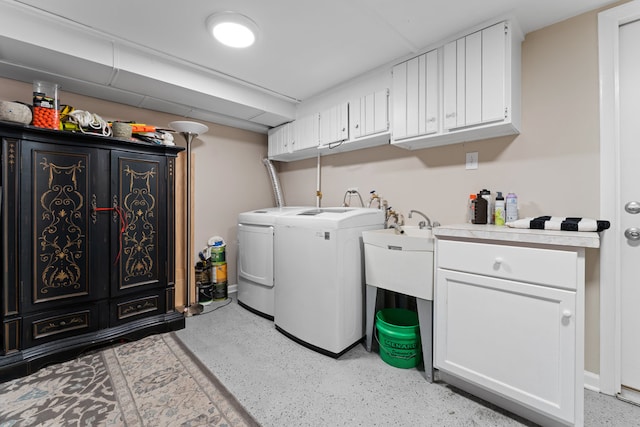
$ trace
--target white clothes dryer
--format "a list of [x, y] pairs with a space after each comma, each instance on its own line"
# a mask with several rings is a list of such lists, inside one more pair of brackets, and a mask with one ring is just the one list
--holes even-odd
[[321, 353], [338, 358], [364, 338], [364, 257], [362, 231], [384, 228], [384, 212], [378, 209], [366, 208], [315, 208], [293, 214], [276, 217], [275, 230], [275, 274], [277, 281], [274, 322], [277, 330], [299, 343]]
[[299, 212], [311, 209], [310, 207], [275, 207], [261, 209], [240, 213], [238, 217], [238, 229], [237, 233], [238, 241], [237, 275], [238, 295], [238, 303], [243, 307], [267, 319], [274, 320], [274, 295], [275, 289], [274, 266], [274, 229], [275, 219], [280, 216]]

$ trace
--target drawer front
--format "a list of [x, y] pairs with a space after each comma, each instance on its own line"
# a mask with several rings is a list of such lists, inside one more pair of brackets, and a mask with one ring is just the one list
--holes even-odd
[[27, 348], [46, 343], [51, 341], [97, 331], [105, 326], [101, 320], [102, 314], [106, 312], [106, 306], [101, 304], [88, 304], [84, 307], [81, 305], [77, 306], [72, 309], [64, 311], [55, 311], [42, 313], [24, 318], [23, 337], [23, 343], [22, 348]]
[[115, 326], [124, 323], [143, 318], [165, 313], [166, 312], [165, 301], [166, 299], [164, 289], [155, 293], [131, 296], [130, 297], [117, 300], [111, 303], [110, 326]]
[[436, 244], [436, 253], [438, 268], [453, 270], [556, 287], [566, 289], [575, 290], [578, 277], [578, 254], [573, 251], [568, 251], [471, 242], [454, 241], [437, 239]]

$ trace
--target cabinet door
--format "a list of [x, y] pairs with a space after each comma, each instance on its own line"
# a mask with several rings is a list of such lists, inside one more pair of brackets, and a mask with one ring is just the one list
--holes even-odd
[[457, 94], [458, 90], [457, 79], [458, 74], [457, 63], [457, 50], [458, 46], [456, 40], [446, 44], [443, 48], [443, 98], [444, 120], [443, 124], [445, 129], [455, 128], [457, 125]]
[[349, 121], [351, 138], [355, 139], [388, 131], [389, 127], [388, 112], [388, 90], [381, 90], [364, 96], [354, 100], [349, 103]]
[[505, 87], [506, 75], [506, 37], [508, 34], [508, 28], [504, 22], [482, 30], [482, 121], [485, 122], [504, 120], [506, 114], [505, 109], [507, 104]]
[[62, 145], [21, 141], [21, 179], [19, 195], [22, 215], [21, 224], [19, 270], [24, 299], [22, 308], [25, 313], [48, 310], [55, 307], [92, 301], [107, 297], [110, 263], [108, 248], [108, 222], [91, 208], [108, 204], [108, 151], [81, 147], [70, 147]]
[[574, 421], [576, 334], [576, 292], [437, 268], [436, 274], [435, 367], [448, 372], [516, 402], [570, 422]]
[[167, 237], [165, 231], [167, 227], [166, 205], [167, 201], [166, 174], [166, 157], [160, 156], [113, 151], [111, 157], [113, 205], [119, 208], [120, 214], [113, 212], [111, 216], [112, 236], [111, 262], [115, 264], [116, 273], [112, 280], [112, 297], [125, 293], [153, 288], [166, 286], [167, 258]]
[[348, 103], [346, 102], [327, 109], [320, 113], [320, 145], [326, 145], [347, 140], [349, 138], [348, 115]]
[[438, 50], [434, 50], [393, 67], [393, 135], [395, 140], [438, 132]]
[[276, 159], [279, 156], [290, 152], [290, 142], [291, 124], [287, 123], [272, 129], [268, 131], [268, 157]]
[[407, 116], [408, 112], [407, 101], [408, 82], [407, 81], [407, 62], [404, 62], [393, 67], [392, 72], [392, 92], [393, 124], [392, 130], [394, 140], [402, 139], [407, 137]]
[[[463, 99], [459, 99], [465, 112], [464, 118], [464, 122], [459, 122], [458, 126], [468, 126], [478, 124], [482, 122], [482, 95], [483, 89], [482, 85], [483, 71], [482, 67], [483, 59], [482, 40], [483, 42], [482, 32], [477, 32], [465, 37], [464, 43], [464, 83], [466, 91]], [[459, 67], [459, 73], [463, 69]]]
[[424, 81], [424, 90], [421, 91], [425, 98], [424, 103], [424, 113], [425, 129], [419, 133], [430, 134], [438, 132], [439, 128], [439, 81], [438, 54], [437, 50], [432, 50], [424, 55], [424, 78], [421, 77], [421, 81]]
[[318, 113], [300, 118], [292, 122], [294, 134], [292, 151], [295, 151], [318, 147], [319, 143], [319, 115]]
[[445, 117], [444, 128], [451, 129], [504, 120], [506, 104], [505, 93], [505, 75], [507, 26], [502, 22], [447, 44], [443, 47], [443, 101]]
[[443, 97], [444, 121], [444, 128], [449, 129], [466, 126], [466, 105], [467, 93], [474, 93], [473, 88], [467, 87], [466, 74], [467, 70], [466, 43], [466, 37], [446, 44], [443, 49]]

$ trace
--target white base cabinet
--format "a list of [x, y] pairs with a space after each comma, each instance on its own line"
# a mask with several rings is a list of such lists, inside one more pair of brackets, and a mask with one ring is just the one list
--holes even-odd
[[[469, 391], [543, 425], [583, 425], [584, 325], [584, 247], [538, 244], [524, 244], [517, 240], [462, 239], [439, 235], [436, 240], [435, 325], [434, 366], [443, 373], [442, 379], [455, 378], [455, 385], [464, 389], [467, 383], [470, 387]], [[515, 238], [502, 230], [499, 234]]]

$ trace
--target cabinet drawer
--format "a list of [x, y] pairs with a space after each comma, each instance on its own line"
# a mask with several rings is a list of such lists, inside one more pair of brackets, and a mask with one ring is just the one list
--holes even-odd
[[96, 331], [105, 326], [101, 321], [102, 313], [106, 313], [105, 309], [107, 305], [97, 304], [88, 304], [84, 307], [81, 305], [73, 309], [62, 311], [54, 311], [42, 313], [24, 318], [23, 336], [24, 344], [21, 348], [27, 348], [55, 340]]
[[154, 293], [132, 296], [112, 302], [110, 312], [110, 326], [114, 326], [142, 318], [162, 314], [166, 312], [166, 302], [165, 290], [163, 289]]
[[558, 250], [493, 244], [443, 240], [437, 239], [436, 253], [438, 268], [460, 271], [507, 279], [539, 284], [560, 288], [575, 290], [578, 277], [577, 252]]

